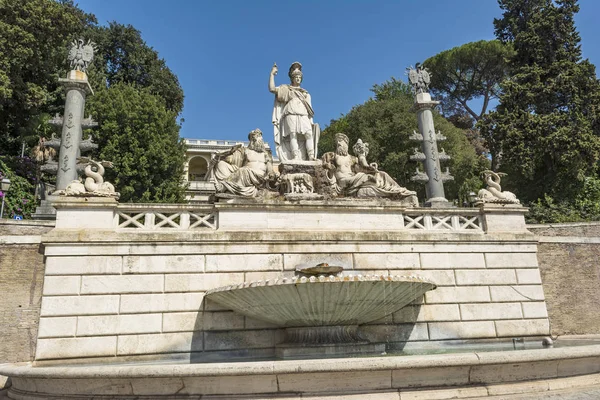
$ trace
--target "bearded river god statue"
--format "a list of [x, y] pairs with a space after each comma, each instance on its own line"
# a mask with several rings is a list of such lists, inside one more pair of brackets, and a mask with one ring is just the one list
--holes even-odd
[[214, 180], [217, 193], [224, 192], [239, 196], [248, 197], [256, 197], [261, 189], [265, 188], [269, 182], [275, 180], [277, 175], [273, 170], [272, 165], [272, 157], [270, 153], [266, 148], [262, 137], [262, 133], [258, 128], [249, 133], [248, 138], [250, 142], [246, 148], [241, 145], [237, 145], [226, 151], [215, 156], [211, 161], [208, 168], [207, 180]]
[[368, 144], [359, 139], [353, 148], [357, 157], [349, 155], [348, 151], [349, 137], [342, 133], [336, 133], [335, 138], [336, 151], [324, 154], [322, 158], [324, 168], [329, 170], [329, 178], [339, 194], [344, 196], [368, 198], [388, 198], [401, 201], [409, 206], [418, 206], [416, 193], [400, 186], [387, 173], [378, 170], [377, 163], [367, 164], [366, 157], [368, 150]]
[[302, 65], [298, 62], [294, 62], [287, 73], [292, 83], [275, 86], [274, 78], [278, 71], [278, 67], [275, 63], [271, 70], [269, 81], [269, 91], [275, 94], [275, 100], [272, 117], [274, 128], [274, 137], [277, 155], [282, 162], [290, 161], [315, 160], [317, 155], [317, 148], [320, 131], [319, 125], [313, 122], [314, 111], [312, 107], [310, 93], [299, 86], [303, 80]]

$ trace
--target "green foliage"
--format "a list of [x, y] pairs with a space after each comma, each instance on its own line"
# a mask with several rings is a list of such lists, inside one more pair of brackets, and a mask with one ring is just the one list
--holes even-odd
[[[496, 166], [500, 149], [492, 136], [485, 142], [479, 130], [474, 126], [486, 113], [491, 100], [498, 98], [500, 91], [500, 84], [507, 76], [508, 70], [507, 61], [513, 52], [510, 44], [505, 44], [497, 40], [487, 41], [483, 40], [465, 44], [442, 52], [426, 60], [424, 64], [431, 73], [431, 82], [430, 87], [433, 97], [440, 100], [443, 114], [457, 127], [465, 130], [468, 138], [478, 154], [485, 156], [490, 155], [492, 162], [492, 169]], [[479, 111], [474, 109], [473, 100], [478, 100], [481, 104]]]
[[575, 0], [499, 0], [500, 6], [504, 11], [502, 18], [494, 21], [498, 38], [504, 42], [512, 44], [515, 52], [509, 63], [511, 77], [501, 84], [503, 90], [497, 110], [484, 117], [479, 125], [484, 136], [495, 140], [500, 144], [502, 152], [502, 171], [509, 173], [510, 181], [506, 188], [515, 192], [522, 201], [534, 201], [551, 209], [567, 204], [572, 204], [585, 185], [585, 177], [596, 177], [598, 162], [600, 158], [600, 86], [593, 65], [586, 60], [581, 60], [580, 39], [574, 24], [574, 15], [579, 9]]
[[107, 88], [102, 88], [89, 100], [89, 109], [99, 124], [96, 135], [100, 151], [100, 159], [112, 161], [115, 167], [106, 171], [106, 177], [121, 194], [121, 201], [162, 202], [180, 202], [184, 200], [183, 167], [185, 159], [185, 145], [179, 137], [179, 126], [176, 122], [176, 112], [167, 109], [162, 99], [150, 93], [149, 89], [139, 89], [129, 84], [118, 83]]
[[[320, 154], [334, 150], [333, 137], [336, 132], [344, 132], [350, 139], [350, 147], [360, 138], [369, 144], [369, 153], [367, 159], [371, 162], [377, 162], [380, 169], [386, 171], [401, 185], [417, 191], [421, 200], [425, 197], [423, 185], [409, 181], [418, 166], [422, 171], [422, 164], [410, 161], [410, 156], [420, 144], [409, 140], [409, 136], [418, 127], [416, 115], [412, 110], [413, 100], [409, 85], [393, 78], [380, 85], [376, 85], [372, 88], [375, 98], [367, 100], [364, 104], [354, 106], [349, 113], [331, 121], [329, 126], [324, 130], [319, 145]], [[476, 186], [462, 188], [467, 191], [477, 191], [481, 186], [481, 181], [478, 177], [481, 170], [488, 168], [487, 160], [477, 157], [462, 131], [456, 128], [439, 114], [434, 113], [434, 124], [448, 139], [444, 142], [440, 142], [438, 146], [445, 149], [453, 158], [441, 168], [448, 166], [455, 177], [455, 182], [448, 182], [445, 186], [447, 198], [454, 199], [458, 197], [459, 188], [467, 182]]]
[[[33, 176], [29, 180], [15, 173], [15, 169], [19, 169], [19, 167], [25, 167], [26, 160], [0, 158], [0, 179], [7, 178], [11, 181], [11, 185], [9, 191], [4, 193], [0, 191], [1, 197], [4, 197], [4, 218], [12, 218], [16, 215], [20, 215], [28, 219], [34, 211], [36, 205], [34, 195]], [[16, 164], [17, 168], [9, 168], [9, 163]], [[29, 175], [26, 171], [23, 175]]]
[[565, 201], [557, 201], [548, 195], [544, 195], [543, 199], [537, 199], [536, 201], [529, 204], [529, 214], [526, 215], [526, 219], [527, 223], [553, 223], [576, 222], [582, 221], [583, 219], [573, 205]]
[[[431, 80], [430, 87], [433, 97], [441, 101], [443, 113], [448, 116], [457, 114], [462, 115], [465, 111], [477, 122], [486, 111], [490, 100], [498, 97], [500, 89], [499, 84], [506, 78], [508, 70], [506, 61], [512, 54], [511, 47], [497, 40], [487, 41], [481, 41], [468, 43], [442, 52], [424, 61], [424, 65], [431, 72]], [[475, 99], [482, 99], [482, 105], [479, 111], [473, 110], [468, 103]]]
[[583, 190], [579, 193], [575, 200], [575, 205], [584, 219], [597, 221], [600, 220], [600, 179], [592, 177], [586, 177], [584, 180]]
[[530, 204], [530, 212], [527, 218], [529, 223], [556, 223], [586, 221], [596, 221], [600, 220], [600, 179], [593, 177], [586, 177], [584, 180], [583, 188], [572, 201], [565, 200], [557, 201], [548, 195], [544, 195], [544, 199], [540, 199]]
[[92, 39], [98, 47], [97, 56], [94, 62], [94, 67], [90, 68], [90, 79], [94, 87], [111, 86], [120, 83], [126, 83], [141, 88], [146, 88], [151, 93], [163, 99], [168, 110], [174, 111], [177, 116], [183, 109], [183, 91], [176, 76], [166, 65], [164, 59], [159, 58], [158, 53], [144, 42], [139, 31], [130, 25], [124, 25], [114, 22], [110, 22], [108, 27], [90, 26], [85, 35]]
[[71, 1], [31, 0], [1, 0], [0, 5], [0, 147], [3, 154], [19, 154], [23, 138], [30, 135], [38, 123], [36, 116], [43, 112], [54, 113], [58, 105], [64, 101], [58, 88], [58, 72], [65, 69], [67, 43], [82, 32], [85, 26], [95, 22], [95, 17], [75, 7]]
[[49, 137], [53, 129], [47, 124], [48, 116], [63, 112], [64, 93], [57, 80], [69, 70], [66, 60], [68, 48], [72, 40], [80, 37], [94, 41], [98, 48], [93, 64], [88, 70], [89, 80], [99, 98], [89, 97], [86, 113], [92, 112], [98, 122], [108, 124], [97, 131], [101, 157], [115, 162], [117, 168], [106, 175], [123, 194], [123, 201], [182, 201], [182, 188], [174, 187], [181, 180], [185, 148], [179, 141], [177, 118], [183, 107], [183, 93], [177, 78], [153, 49], [144, 42], [139, 31], [133, 27], [112, 22], [107, 26], [98, 26], [94, 15], [85, 13], [69, 0], [0, 0], [0, 148], [2, 154], [19, 155], [23, 140], [32, 148], [41, 136]]

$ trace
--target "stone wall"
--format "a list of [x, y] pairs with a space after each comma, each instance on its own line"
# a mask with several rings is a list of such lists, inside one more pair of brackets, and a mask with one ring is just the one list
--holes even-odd
[[52, 229], [52, 223], [42, 222], [0, 220], [0, 353], [0, 363], [33, 360], [35, 349], [44, 273], [43, 256], [40, 251], [41, 235]]
[[[522, 214], [501, 218], [502, 210], [483, 215], [477, 220], [477, 210], [471, 210], [469, 218], [460, 217], [457, 210], [412, 210], [405, 226], [402, 211], [396, 207], [358, 208], [328, 205], [329, 224], [322, 224], [321, 213], [309, 206], [219, 205], [219, 228], [182, 231], [177, 228], [158, 231], [108, 229], [113, 223], [107, 207], [96, 206], [100, 220], [92, 221], [99, 228], [82, 230], [67, 228], [83, 213], [93, 219], [93, 206], [71, 204], [58, 209], [57, 229], [44, 236], [46, 267], [36, 360], [46, 361], [73, 358], [139, 358], [190, 357], [200, 361], [223, 357], [272, 356], [283, 339], [282, 330], [223, 308], [205, 299], [205, 292], [215, 287], [292, 276], [298, 265], [323, 263], [343, 266], [348, 274], [420, 275], [435, 282], [439, 287], [400, 312], [362, 328], [362, 332], [371, 342], [386, 343], [388, 350], [400, 349], [412, 343], [464, 339], [489, 339], [548, 335], [549, 325], [536, 255], [536, 240], [525, 228]], [[268, 227], [244, 230], [240, 220], [253, 221], [252, 213], [273, 224], [288, 220], [288, 230], [272, 230]], [[347, 215], [342, 223], [354, 220], [353, 229], [334, 230], [335, 214]], [[378, 218], [387, 213], [389, 223], [397, 226], [397, 230], [378, 229]], [[229, 207], [240, 218], [225, 217]], [[439, 213], [433, 220], [418, 216]], [[306, 230], [293, 228], [297, 220]], [[512, 219], [522, 225], [508, 223]]]
[[545, 225], [528, 225], [529, 230], [539, 235], [538, 259], [551, 323], [552, 335], [582, 334], [599, 334], [600, 327], [600, 222]]

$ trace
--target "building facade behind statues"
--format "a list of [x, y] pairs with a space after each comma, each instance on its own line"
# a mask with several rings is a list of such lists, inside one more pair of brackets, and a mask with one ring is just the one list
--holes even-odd
[[342, 195], [356, 197], [379, 197], [403, 200], [407, 205], [418, 206], [416, 193], [400, 186], [387, 173], [378, 170], [376, 163], [368, 164], [366, 158], [368, 151], [368, 146], [359, 139], [353, 148], [357, 157], [350, 155], [348, 151], [349, 137], [342, 133], [336, 133], [335, 138], [336, 151], [324, 154], [322, 158], [324, 167], [330, 171], [330, 179], [338, 192]]
[[263, 140], [262, 133], [258, 128], [249, 133], [248, 138], [250, 142], [246, 148], [240, 144], [233, 147], [229, 150], [218, 154], [212, 159], [208, 169], [207, 180], [214, 180], [215, 186], [217, 192], [225, 192], [239, 196], [250, 197], [254, 197], [258, 195], [260, 189], [264, 188], [269, 181], [276, 179], [276, 174], [273, 170], [272, 163], [272, 157], [270, 153], [266, 148]]
[[302, 66], [298, 61], [291, 65], [288, 74], [291, 81], [290, 85], [284, 84], [276, 87], [274, 78], [278, 71], [277, 64], [272, 67], [269, 80], [269, 91], [275, 94], [275, 102], [272, 117], [272, 121], [274, 125], [274, 135], [277, 155], [281, 161], [315, 160], [317, 153], [318, 138], [320, 133], [319, 125], [313, 122], [314, 111], [312, 107], [310, 94], [300, 86], [303, 79]]

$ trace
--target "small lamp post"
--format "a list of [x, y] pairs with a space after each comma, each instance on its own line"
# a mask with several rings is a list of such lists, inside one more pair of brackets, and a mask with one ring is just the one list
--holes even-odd
[[473, 207], [475, 202], [476, 202], [477, 198], [477, 194], [475, 192], [471, 191], [470, 193], [469, 191], [468, 197], [469, 203], [471, 207]]
[[0, 218], [2, 218], [3, 217], [3, 213], [5, 200], [6, 194], [9, 190], [10, 189], [11, 181], [7, 178], [3, 178], [0, 182], [0, 189], [3, 193], [1, 206], [0, 209]]

